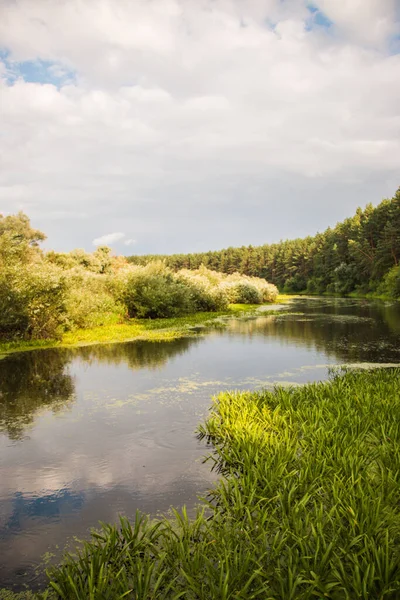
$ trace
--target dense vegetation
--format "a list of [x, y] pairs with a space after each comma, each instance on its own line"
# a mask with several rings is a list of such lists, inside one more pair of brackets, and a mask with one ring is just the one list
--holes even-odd
[[[375, 208], [370, 204], [363, 210], [359, 207], [354, 216], [315, 236], [256, 247], [229, 248], [219, 251], [193, 254], [164, 256], [167, 265], [174, 269], [196, 269], [202, 264], [211, 269], [226, 273], [239, 272], [247, 275], [260, 277], [272, 282], [285, 292], [306, 292], [316, 294], [328, 293], [343, 295], [355, 292], [361, 294], [374, 293], [396, 298], [400, 298], [400, 188], [391, 200], [384, 200]], [[150, 256], [133, 256], [128, 259], [135, 264], [143, 264], [160, 257]]]
[[186, 270], [175, 272], [160, 261], [141, 266], [130, 265], [124, 257], [113, 257], [109, 248], [101, 247], [91, 254], [78, 249], [69, 253], [43, 252], [38, 245], [45, 238], [44, 234], [31, 228], [28, 217], [20, 212], [18, 215], [0, 216], [0, 339], [51, 339], [59, 337], [65, 332], [81, 328], [90, 328], [124, 322], [130, 318], [175, 317], [201, 311], [206, 312], [226, 309], [229, 303], [241, 303], [254, 304], [272, 301], [277, 297], [277, 289], [263, 279], [234, 274], [228, 276], [214, 272], [203, 267], [194, 272]]
[[189, 519], [185, 513], [155, 522], [139, 515], [133, 524], [122, 518], [120, 527], [107, 525], [82, 546], [77, 556], [67, 555], [62, 564], [50, 571], [51, 585], [57, 599], [173, 599], [184, 598], [188, 600], [232, 599], [306, 600], [323, 597], [331, 600], [380, 598], [390, 600], [400, 597], [400, 398], [398, 392], [400, 369], [393, 369], [335, 374], [330, 382], [312, 384], [296, 388], [276, 388], [274, 392], [224, 393], [217, 398], [211, 415], [199, 432], [213, 444], [212, 460], [223, 476], [211, 495], [210, 503], [204, 505], [195, 518]]

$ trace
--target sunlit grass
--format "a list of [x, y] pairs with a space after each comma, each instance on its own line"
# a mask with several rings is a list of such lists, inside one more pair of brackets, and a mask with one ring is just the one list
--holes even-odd
[[249, 314], [259, 309], [261, 305], [237, 304], [230, 304], [226, 310], [218, 312], [200, 312], [174, 318], [152, 319], [130, 319], [123, 323], [113, 323], [91, 328], [79, 329], [64, 333], [61, 340], [41, 340], [4, 342], [0, 343], [0, 357], [11, 353], [44, 348], [76, 346], [103, 343], [113, 343], [137, 340], [160, 341], [168, 341], [195, 334], [191, 328], [211, 324], [222, 317], [237, 316], [241, 314]]
[[132, 524], [122, 518], [119, 528], [108, 524], [80, 548], [77, 556], [67, 555], [62, 565], [50, 571], [51, 587], [59, 599], [171, 599], [204, 600], [221, 599], [306, 600], [327, 598], [333, 600], [377, 599], [394, 600], [400, 597], [400, 368], [336, 374], [330, 382], [313, 384], [291, 389], [277, 387], [273, 392], [223, 393], [217, 397], [208, 420], [199, 429], [199, 435], [212, 443], [211, 463], [221, 474], [221, 480], [194, 519], [189, 519], [184, 511], [171, 518], [152, 522], [139, 514]]
[[279, 294], [275, 300], [274, 300], [273, 304], [284, 304], [288, 302], [294, 298], [298, 296], [298, 294]]

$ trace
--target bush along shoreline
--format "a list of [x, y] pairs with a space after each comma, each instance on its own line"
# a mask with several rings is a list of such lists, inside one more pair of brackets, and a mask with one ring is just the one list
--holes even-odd
[[130, 323], [131, 319], [149, 319], [176, 318], [196, 313], [228, 311], [228, 304], [258, 304], [275, 301], [278, 294], [277, 288], [264, 279], [237, 274], [226, 275], [201, 267], [193, 272], [183, 269], [177, 272], [172, 270], [161, 261], [156, 261], [144, 266], [130, 265], [124, 257], [112, 256], [110, 248], [101, 247], [91, 254], [78, 249], [69, 253], [43, 252], [39, 245], [45, 238], [43, 233], [32, 228], [27, 215], [0, 216], [0, 342], [25, 342], [43, 340], [61, 340], [65, 336], [79, 330], [107, 327]]
[[184, 511], [154, 522], [139, 513], [132, 524], [124, 517], [118, 526], [106, 525], [79, 548], [76, 554], [66, 554], [62, 563], [48, 572], [50, 583], [49, 591], [37, 598], [114, 600], [118, 598], [170, 600], [174, 599], [197, 600], [225, 599], [304, 600], [323, 598], [334, 600], [376, 599], [395, 600], [400, 594], [400, 368], [333, 373], [330, 381], [291, 388], [276, 387], [274, 391], [223, 393], [216, 398], [209, 418], [198, 430], [199, 436], [213, 445], [209, 459], [222, 478], [192, 519]]

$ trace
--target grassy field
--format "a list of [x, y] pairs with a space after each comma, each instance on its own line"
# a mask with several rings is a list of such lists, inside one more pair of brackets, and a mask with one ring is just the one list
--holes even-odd
[[184, 513], [153, 522], [140, 514], [132, 524], [123, 518], [119, 527], [106, 525], [81, 547], [77, 555], [67, 555], [62, 564], [50, 572], [51, 587], [57, 599], [136, 599], [237, 600], [241, 599], [284, 600], [330, 599], [335, 600], [375, 599], [394, 600], [400, 598], [400, 368], [333, 374], [331, 381], [290, 389], [277, 387], [273, 392], [223, 393], [216, 398], [208, 420], [199, 427], [199, 436], [211, 443], [210, 464], [221, 473], [221, 479], [192, 520]]
[[[259, 309], [261, 305], [239, 304], [230, 304], [227, 310], [219, 312], [200, 312], [175, 318], [151, 319], [131, 319], [123, 323], [107, 325], [86, 329], [78, 329], [64, 334], [60, 340], [40, 340], [0, 342], [0, 359], [11, 353], [46, 348], [79, 346], [103, 343], [112, 343], [137, 340], [164, 341], [172, 340], [194, 334], [196, 328], [219, 322], [222, 318], [233, 317], [251, 313]], [[282, 304], [287, 302], [289, 297], [281, 295], [275, 304]]]

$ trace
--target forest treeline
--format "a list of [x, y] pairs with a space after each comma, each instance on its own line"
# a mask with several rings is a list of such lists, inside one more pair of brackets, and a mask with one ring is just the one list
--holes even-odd
[[312, 294], [320, 294], [327, 293], [345, 295], [355, 291], [361, 294], [376, 293], [396, 298], [400, 297], [400, 187], [393, 198], [384, 200], [376, 207], [369, 203], [364, 209], [358, 208], [354, 216], [346, 219], [335, 226], [313, 236], [258, 246], [231, 247], [218, 251], [188, 254], [132, 256], [127, 259], [132, 263], [142, 265], [156, 259], [163, 259], [171, 269], [196, 269], [201, 265], [226, 274], [237, 272], [247, 275], [263, 278], [277, 285], [281, 291], [289, 293], [306, 292]]
[[154, 261], [142, 266], [130, 265], [125, 257], [112, 255], [110, 248], [101, 246], [92, 254], [79, 249], [66, 253], [52, 251], [44, 252], [39, 245], [46, 238], [42, 232], [32, 228], [28, 217], [23, 212], [16, 215], [4, 216], [0, 214], [0, 340], [58, 339], [68, 331], [123, 323], [132, 318], [159, 318], [176, 317], [193, 313], [226, 310], [229, 303], [259, 304], [263, 302], [272, 302], [278, 294], [277, 288], [262, 279], [234, 273], [227, 275], [202, 267], [194, 271], [182, 269], [175, 272], [161, 261]]

